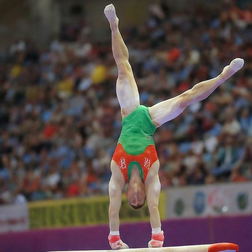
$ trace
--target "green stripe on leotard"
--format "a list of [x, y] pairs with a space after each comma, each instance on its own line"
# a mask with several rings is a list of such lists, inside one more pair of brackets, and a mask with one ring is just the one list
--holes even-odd
[[129, 154], [134, 155], [138, 155], [144, 152], [147, 146], [154, 145], [154, 140], [153, 138], [156, 127], [153, 123], [150, 116], [148, 107], [141, 105], [130, 114], [122, 119], [122, 131], [118, 143], [121, 143], [125, 151]]
[[134, 166], [135, 166], [135, 164], [138, 169], [140, 176], [142, 179], [143, 181], [144, 179], [144, 177], [142, 168], [138, 162], [137, 161], [134, 161], [130, 162], [128, 169], [127, 175], [128, 179], [128, 181], [130, 180], [131, 172]]

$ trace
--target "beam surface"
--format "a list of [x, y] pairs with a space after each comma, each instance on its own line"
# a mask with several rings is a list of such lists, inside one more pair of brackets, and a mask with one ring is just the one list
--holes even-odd
[[[123, 252], [238, 252], [239, 250], [238, 245], [231, 243], [216, 243], [214, 244], [195, 245], [185, 246], [166, 247], [158, 248], [138, 248], [132, 249], [134, 248], [128, 249], [124, 249]], [[76, 250], [74, 251], [47, 251], [50, 252], [111, 252], [111, 250]]]

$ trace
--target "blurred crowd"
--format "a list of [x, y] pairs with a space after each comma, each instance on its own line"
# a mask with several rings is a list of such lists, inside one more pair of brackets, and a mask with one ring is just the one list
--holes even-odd
[[[112, 56], [110, 43], [95, 43], [90, 40], [88, 27], [83, 25], [69, 42], [61, 38], [54, 40], [46, 50], [39, 50], [36, 44], [31, 40], [17, 41], [0, 55], [0, 104], [0, 204], [72, 197], [84, 197], [99, 194], [107, 194], [107, 188], [110, 177], [110, 161], [117, 143], [121, 128], [121, 119], [120, 110], [115, 91], [115, 85], [117, 70]], [[142, 104], [149, 106], [178, 95], [187, 90], [197, 83], [217, 76], [233, 58], [240, 57], [246, 61], [243, 69], [223, 84], [205, 101], [191, 105], [178, 117], [157, 129], [155, 136], [156, 146], [161, 163], [160, 178], [163, 189], [174, 186], [196, 185], [226, 182], [240, 182], [252, 180], [252, 10], [251, 6], [240, 7], [233, 2], [223, 1], [219, 7], [191, 9], [173, 12], [164, 4], [150, 4], [148, 18], [142, 25], [126, 27], [122, 33], [129, 50], [131, 63], [139, 89]], [[71, 27], [64, 30], [64, 37], [71, 38]]]

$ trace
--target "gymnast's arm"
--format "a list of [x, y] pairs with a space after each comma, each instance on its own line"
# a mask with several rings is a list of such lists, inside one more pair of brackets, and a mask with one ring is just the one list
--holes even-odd
[[147, 202], [150, 215], [150, 222], [152, 229], [159, 228], [161, 228], [161, 224], [159, 210], [158, 208], [161, 185], [159, 179], [158, 174], [151, 179], [151, 180], [147, 182]]
[[119, 222], [119, 212], [121, 207], [122, 195], [122, 191], [125, 185], [125, 182], [121, 172], [114, 161], [112, 159], [111, 165], [111, 169], [112, 173], [111, 178], [109, 184], [109, 196], [110, 200], [109, 211], [109, 219], [110, 233], [108, 238], [109, 242], [110, 245], [112, 249], [124, 249], [128, 248], [128, 245], [123, 242], [120, 238], [119, 227], [120, 223]]
[[111, 178], [109, 184], [109, 197], [110, 201], [109, 210], [109, 221], [110, 231], [119, 231], [119, 227], [120, 223], [119, 218], [119, 212], [121, 207], [122, 195], [122, 185], [120, 184], [118, 179], [116, 179], [116, 175], [112, 173]]

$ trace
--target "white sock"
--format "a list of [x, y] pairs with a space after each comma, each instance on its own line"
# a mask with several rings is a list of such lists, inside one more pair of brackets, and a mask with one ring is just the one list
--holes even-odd
[[243, 67], [244, 63], [244, 60], [240, 58], [237, 58], [233, 60], [232, 59], [231, 63], [224, 68], [223, 71], [222, 75], [224, 76], [224, 80], [225, 80], [230, 77]]
[[161, 227], [157, 228], [152, 228], [152, 234], [157, 234], [161, 232], [161, 230], [162, 232]]
[[230, 64], [230, 67], [235, 71], [237, 71], [241, 69], [242, 68], [244, 64], [244, 60], [240, 58], [238, 58], [234, 59]]
[[119, 231], [110, 231], [110, 235], [120, 235]]

